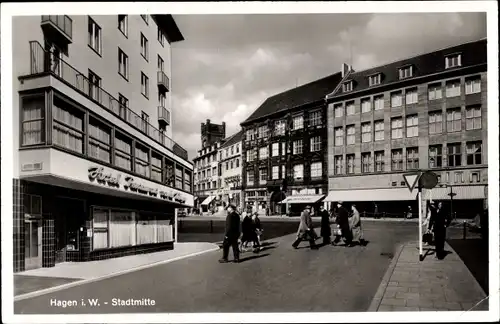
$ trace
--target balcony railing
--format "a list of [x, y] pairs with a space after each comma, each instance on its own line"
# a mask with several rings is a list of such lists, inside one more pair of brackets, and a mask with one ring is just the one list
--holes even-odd
[[170, 84], [169, 77], [162, 71], [158, 71], [157, 74], [158, 80], [158, 84], [159, 88], [165, 90], [163, 91], [169, 92], [170, 90]]
[[41, 20], [42, 27], [43, 26], [52, 26], [54, 27], [64, 34], [63, 36], [70, 42], [72, 41], [72, 19], [66, 15], [42, 15]]
[[115, 98], [98, 85], [92, 82], [84, 75], [63, 60], [54, 56], [52, 52], [45, 51], [39, 42], [35, 41], [30, 41], [30, 75], [35, 75], [45, 73], [49, 73], [64, 81], [91, 100], [137, 129], [181, 158], [188, 160], [188, 156], [187, 151], [162, 132], [143, 119], [136, 113], [123, 105]]
[[170, 125], [170, 111], [168, 111], [165, 107], [161, 106], [158, 106], [158, 118], [160, 123], [164, 123], [166, 125]]

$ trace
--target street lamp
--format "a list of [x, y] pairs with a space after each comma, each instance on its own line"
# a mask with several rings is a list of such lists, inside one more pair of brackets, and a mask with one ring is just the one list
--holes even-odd
[[446, 188], [450, 188], [450, 192], [446, 195], [450, 196], [450, 212], [453, 219], [456, 219], [456, 217], [454, 217], [453, 210], [453, 197], [457, 195], [457, 194], [453, 192], [453, 186], [451, 185], [446, 184], [445, 186]]

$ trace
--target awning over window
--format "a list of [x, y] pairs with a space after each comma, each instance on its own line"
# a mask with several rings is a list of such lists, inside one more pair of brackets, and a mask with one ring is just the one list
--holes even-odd
[[201, 204], [202, 205], [209, 205], [215, 197], [216, 196], [210, 196], [206, 198]]
[[325, 201], [330, 202], [336, 202], [341, 201], [345, 202], [384, 201], [408, 201], [415, 200], [417, 196], [417, 190], [413, 190], [411, 194], [409, 189], [405, 187], [406, 188], [395, 188], [373, 189], [342, 190], [329, 191], [328, 195], [325, 199]]
[[453, 199], [456, 200], [484, 199], [486, 198], [484, 185], [471, 185], [469, 186], [463, 186], [443, 187], [439, 187], [429, 190], [424, 189], [422, 194], [423, 199], [442, 200], [451, 200], [450, 193], [453, 192]]
[[307, 203], [312, 204], [316, 203], [326, 196], [324, 195], [293, 195], [286, 198], [279, 203], [282, 204], [305, 204]]

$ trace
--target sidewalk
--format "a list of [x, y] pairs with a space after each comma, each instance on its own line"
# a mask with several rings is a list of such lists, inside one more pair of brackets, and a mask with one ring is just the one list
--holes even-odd
[[14, 274], [14, 288], [16, 297], [27, 294], [31, 295], [47, 289], [60, 288], [64, 288], [115, 276], [165, 263], [200, 254], [220, 249], [216, 244], [200, 242], [191, 242], [189, 243], [176, 243], [173, 250], [164, 251], [152, 253], [134, 255], [103, 260], [83, 262], [65, 262], [50, 268], [40, 268], [26, 271]]
[[[434, 258], [433, 250], [429, 250], [423, 262], [419, 262], [419, 252], [417, 243], [412, 242], [401, 246], [394, 258], [381, 283], [368, 311], [376, 312], [393, 311], [453, 311], [488, 310], [488, 301], [485, 293], [455, 251], [446, 243], [445, 250], [450, 252], [443, 261]], [[428, 251], [424, 245], [424, 254]]]

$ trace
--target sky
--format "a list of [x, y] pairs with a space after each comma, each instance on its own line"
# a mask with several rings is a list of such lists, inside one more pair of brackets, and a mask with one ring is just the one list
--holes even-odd
[[208, 119], [216, 123], [226, 122], [226, 136], [228, 137], [241, 129], [240, 124], [270, 96], [340, 71], [341, 63], [351, 63], [354, 70], [358, 71], [397, 60], [486, 37], [486, 13], [400, 13], [395, 14], [315, 14], [221, 15], [174, 15], [177, 24], [184, 36], [184, 41], [172, 44], [172, 69], [173, 139], [188, 151], [190, 159], [194, 158], [201, 147], [200, 124]]

